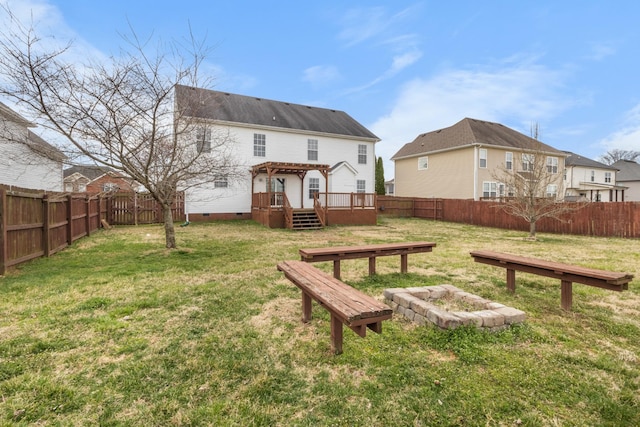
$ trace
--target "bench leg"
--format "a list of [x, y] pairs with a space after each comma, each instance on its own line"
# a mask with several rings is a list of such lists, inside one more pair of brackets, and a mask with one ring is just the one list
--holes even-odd
[[402, 254], [400, 255], [401, 259], [401, 273], [407, 273], [408, 269], [408, 255], [406, 254]]
[[336, 316], [335, 317], [332, 313], [331, 318], [331, 349], [334, 354], [341, 354], [343, 351], [342, 347], [343, 343], [343, 325], [341, 320]]
[[374, 257], [369, 257], [369, 275], [374, 275], [376, 272], [376, 258]]
[[507, 289], [511, 292], [515, 292], [515, 270], [509, 269], [506, 270], [507, 276]]
[[561, 308], [567, 311], [571, 311], [572, 303], [572, 282], [563, 280], [561, 282]]
[[304, 292], [302, 292], [302, 322], [307, 323], [311, 320], [312, 314], [312, 300], [310, 296]]
[[333, 263], [334, 278], [340, 280], [341, 271], [340, 270], [340, 260], [334, 260]]
[[374, 332], [379, 334], [382, 333], [382, 322], [377, 322], [375, 323], [367, 324], [367, 327], [373, 331]]

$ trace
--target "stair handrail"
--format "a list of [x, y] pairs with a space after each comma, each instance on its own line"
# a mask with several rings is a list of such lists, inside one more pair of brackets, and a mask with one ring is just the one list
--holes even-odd
[[285, 223], [285, 227], [291, 229], [293, 228], [293, 209], [286, 195], [286, 193], [281, 193], [282, 195], [282, 204], [284, 216]]
[[326, 212], [321, 203], [319, 199], [319, 193], [315, 193], [314, 196], [314, 209], [317, 216], [323, 228], [326, 226]]

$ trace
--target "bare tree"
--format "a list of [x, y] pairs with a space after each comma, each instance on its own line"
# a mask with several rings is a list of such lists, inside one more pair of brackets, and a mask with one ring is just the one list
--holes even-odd
[[206, 48], [192, 36], [187, 47], [174, 43], [164, 48], [151, 49], [148, 42], [141, 42], [133, 31], [120, 55], [97, 62], [76, 63], [65, 60], [72, 46], [71, 42], [59, 48], [51, 48], [51, 42], [38, 36], [32, 24], [28, 27], [19, 22], [7, 7], [2, 8], [13, 25], [0, 31], [0, 91], [32, 114], [34, 122], [61, 135], [68, 144], [69, 156], [79, 155], [124, 173], [145, 187], [162, 208], [166, 248], [176, 248], [175, 232], [171, 208], [177, 191], [208, 183], [222, 176], [231, 182], [240, 172], [233, 154], [233, 141], [228, 133], [213, 129], [187, 115], [174, 104], [175, 85], [206, 87], [208, 82], [199, 76], [198, 71], [206, 55]]
[[566, 203], [561, 200], [564, 194], [564, 184], [561, 160], [557, 152], [550, 152], [546, 146], [537, 141], [538, 132], [537, 125], [533, 133], [538, 145], [529, 150], [523, 150], [521, 162], [515, 162], [510, 170], [503, 166], [493, 172], [493, 176], [503, 189], [501, 193], [502, 201], [495, 206], [511, 215], [523, 218], [529, 223], [529, 239], [536, 240], [536, 224], [540, 219], [549, 217], [561, 220], [563, 215], [582, 207], [581, 203]]
[[600, 161], [605, 164], [610, 165], [620, 160], [625, 160], [636, 161], [640, 159], [640, 151], [630, 150], [617, 149], [613, 149], [600, 156]]

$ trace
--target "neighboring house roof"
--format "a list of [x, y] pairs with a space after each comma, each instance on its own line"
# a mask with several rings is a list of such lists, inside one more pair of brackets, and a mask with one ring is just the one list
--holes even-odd
[[617, 170], [617, 168], [594, 160], [580, 156], [580, 155], [567, 151], [564, 152], [569, 155], [565, 160], [565, 166], [569, 167], [576, 166], [590, 168], [606, 169], [611, 170]]
[[616, 178], [616, 182], [640, 181], [640, 165], [634, 161], [628, 160], [620, 160], [610, 165], [617, 169]]
[[393, 160], [430, 153], [474, 146], [478, 144], [508, 148], [519, 150], [531, 150], [563, 154], [563, 152], [514, 130], [497, 123], [468, 118], [465, 118], [452, 126], [419, 135], [413, 142], [405, 144], [392, 158]]
[[8, 120], [15, 123], [22, 125], [26, 127], [34, 127], [36, 125], [26, 119], [4, 104], [4, 103], [0, 102], [0, 114]]
[[312, 132], [335, 135], [360, 139], [366, 139], [378, 142], [379, 138], [346, 113], [341, 111], [289, 103], [192, 87], [177, 85], [175, 89], [176, 103], [181, 115], [230, 123]]
[[77, 173], [87, 178], [92, 181], [106, 173], [114, 171], [110, 168], [105, 166], [87, 165], [75, 165], [68, 168], [63, 171], [63, 176], [66, 178], [72, 175]]

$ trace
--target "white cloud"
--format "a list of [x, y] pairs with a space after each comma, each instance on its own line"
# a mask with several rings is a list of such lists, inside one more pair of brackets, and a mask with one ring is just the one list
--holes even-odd
[[606, 151], [615, 149], [640, 151], [640, 104], [638, 104], [627, 113], [620, 130], [614, 132], [606, 137], [598, 144]]
[[591, 51], [587, 57], [589, 59], [596, 61], [601, 61], [610, 56], [616, 54], [617, 50], [616, 46], [612, 43], [598, 42], [600, 43], [594, 43], [591, 47]]
[[412, 141], [419, 134], [450, 126], [466, 117], [496, 122], [518, 129], [518, 127], [527, 128], [532, 121], [539, 121], [553, 116], [568, 107], [570, 103], [555, 92], [564, 79], [564, 73], [546, 68], [531, 61], [515, 61], [511, 57], [508, 62], [503, 63], [501, 68], [475, 70], [459, 69], [448, 70], [429, 78], [420, 78], [410, 81], [403, 86], [389, 113], [377, 120], [370, 128], [382, 140], [376, 148], [377, 154], [385, 160], [385, 170], [393, 171], [393, 163], [388, 160], [405, 144]]
[[328, 65], [320, 65], [307, 68], [304, 72], [303, 76], [303, 80], [308, 82], [315, 86], [321, 87], [334, 82], [340, 79], [340, 74], [337, 67]]

